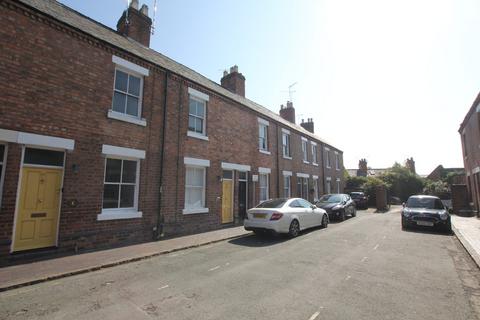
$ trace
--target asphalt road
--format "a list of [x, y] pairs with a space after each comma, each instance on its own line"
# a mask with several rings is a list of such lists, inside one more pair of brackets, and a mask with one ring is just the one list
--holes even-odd
[[401, 231], [399, 213], [376, 214], [359, 212], [358, 216], [341, 223], [330, 224], [327, 229], [317, 229], [303, 234], [295, 239], [246, 237], [183, 251], [99, 271], [0, 293], [0, 319], [256, 319], [379, 319], [476, 319], [480, 306], [480, 271], [454, 236], [422, 231], [409, 232]]

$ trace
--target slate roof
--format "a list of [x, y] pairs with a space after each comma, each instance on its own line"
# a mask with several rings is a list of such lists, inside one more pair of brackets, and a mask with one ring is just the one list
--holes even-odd
[[163, 55], [156, 51], [120, 34], [116, 31], [54, 0], [17, 0], [22, 3], [51, 17], [63, 23], [90, 35], [98, 39], [128, 52], [142, 59], [166, 69], [174, 73], [190, 80], [204, 87], [241, 104], [281, 124], [286, 127], [297, 131], [304, 135], [328, 145], [341, 152], [331, 144], [306, 130], [301, 126], [291, 123], [272, 111], [250, 100], [229, 91], [218, 84], [195, 71]]

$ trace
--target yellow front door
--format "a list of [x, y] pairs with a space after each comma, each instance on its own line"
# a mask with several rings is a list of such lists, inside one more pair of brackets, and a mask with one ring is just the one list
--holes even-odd
[[22, 175], [15, 231], [14, 246], [13, 251], [17, 251], [47, 247], [56, 245], [57, 229], [61, 191], [62, 169], [29, 168], [25, 167], [22, 172]]
[[233, 222], [233, 196], [232, 198], [233, 190], [233, 181], [231, 180], [226, 180], [224, 179], [222, 183], [222, 223], [229, 223]]

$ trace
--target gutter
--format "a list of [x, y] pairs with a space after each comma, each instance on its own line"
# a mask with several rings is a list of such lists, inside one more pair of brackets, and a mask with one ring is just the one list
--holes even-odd
[[160, 160], [160, 171], [159, 192], [157, 217], [156, 221], [156, 225], [154, 228], [153, 236], [154, 240], [160, 240], [164, 235], [163, 231], [164, 223], [164, 218], [162, 214], [162, 206], [163, 184], [165, 155], [166, 127], [167, 122], [166, 119], [167, 115], [167, 111], [168, 81], [170, 72], [167, 70], [165, 70], [164, 105], [163, 111], [162, 128], [162, 136]]

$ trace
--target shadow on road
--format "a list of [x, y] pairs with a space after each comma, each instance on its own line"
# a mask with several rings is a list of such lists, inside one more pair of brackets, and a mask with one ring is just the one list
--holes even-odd
[[276, 235], [267, 233], [263, 235], [254, 235], [254, 234], [244, 237], [234, 239], [227, 241], [230, 243], [236, 245], [251, 247], [263, 247], [276, 245], [284, 242], [290, 240], [286, 236], [280, 235]]
[[414, 226], [412, 227], [407, 228], [409, 229], [404, 229], [401, 231], [415, 233], [430, 234], [448, 236], [453, 236], [453, 232], [448, 232], [448, 233], [442, 230], [429, 228], [430, 227]]

